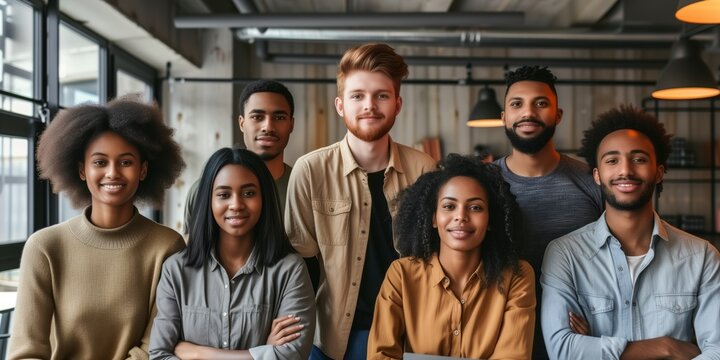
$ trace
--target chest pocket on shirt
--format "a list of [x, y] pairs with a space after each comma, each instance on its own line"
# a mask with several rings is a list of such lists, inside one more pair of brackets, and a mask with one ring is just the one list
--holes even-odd
[[594, 295], [585, 293], [579, 293], [579, 301], [582, 308], [586, 315], [586, 319], [590, 326], [590, 333], [594, 335], [598, 334], [602, 328], [605, 332], [612, 328], [613, 332], [615, 328], [614, 319], [614, 306], [615, 302], [613, 298], [605, 296]]
[[211, 313], [209, 308], [202, 307], [182, 306], [182, 324], [184, 340], [200, 345], [205, 345], [209, 344], [210, 314]]
[[349, 223], [349, 216], [352, 203], [351, 200], [312, 200], [312, 206], [315, 218], [315, 222], [317, 238], [319, 244], [328, 245], [346, 245], [348, 241], [350, 224]]
[[655, 296], [656, 307], [660, 310], [664, 310], [676, 314], [681, 314], [695, 309], [697, 305], [697, 297], [693, 295], [664, 294]]

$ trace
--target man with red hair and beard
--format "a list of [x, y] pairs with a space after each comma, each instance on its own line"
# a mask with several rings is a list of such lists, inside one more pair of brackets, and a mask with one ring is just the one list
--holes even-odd
[[375, 301], [386, 272], [391, 262], [398, 258], [392, 232], [392, 217], [396, 212], [398, 194], [425, 172], [435, 168], [435, 162], [426, 154], [392, 141], [388, 134], [402, 106], [402, 99], [399, 94], [401, 80], [408, 76], [408, 69], [402, 57], [386, 44], [366, 44], [349, 49], [340, 61], [337, 78], [338, 92], [335, 102], [337, 112], [343, 118], [348, 130], [344, 140], [309, 153], [297, 160], [290, 176], [285, 213], [285, 226], [292, 244], [303, 257], [317, 257], [320, 263], [320, 284], [316, 295], [317, 309], [317, 327], [311, 359], [366, 359], [367, 339], [373, 316]]
[[[513, 147], [511, 154], [495, 161], [501, 168], [505, 179], [510, 185], [510, 190], [515, 196], [521, 211], [525, 243], [520, 250], [521, 257], [531, 264], [538, 279], [545, 249], [550, 241], [596, 220], [602, 212], [603, 206], [600, 190], [594, 183], [587, 165], [558, 152], [553, 141], [554, 129], [561, 121], [563, 112], [559, 105], [555, 86], [556, 78], [546, 67], [524, 66], [506, 74], [507, 87], [502, 117], [507, 135]], [[540, 325], [536, 326], [532, 359], [537, 360], [547, 359]], [[541, 307], [541, 288], [537, 285], [537, 320]]]

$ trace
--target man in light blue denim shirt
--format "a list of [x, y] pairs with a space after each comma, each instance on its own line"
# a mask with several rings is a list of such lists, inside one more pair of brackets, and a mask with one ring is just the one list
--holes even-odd
[[673, 227], [660, 219], [653, 209], [652, 199], [654, 190], [660, 192], [670, 145], [664, 126], [650, 115], [631, 107], [621, 107], [602, 114], [585, 133], [580, 152], [592, 169], [595, 181], [602, 189], [606, 203], [606, 210], [599, 220], [551, 242], [546, 251], [542, 268], [542, 327], [550, 358], [558, 359], [720, 359], [720, 256], [717, 250], [707, 242]]

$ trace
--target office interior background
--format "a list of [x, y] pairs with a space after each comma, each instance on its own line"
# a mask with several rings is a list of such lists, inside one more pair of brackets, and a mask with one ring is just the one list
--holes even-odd
[[346, 126], [334, 110], [336, 64], [344, 50], [362, 42], [387, 42], [410, 63], [410, 75], [400, 91], [405, 103], [391, 134], [394, 140], [444, 156], [450, 153], [471, 154], [476, 144], [487, 146], [497, 158], [511, 150], [502, 127], [472, 127], [467, 124], [478, 101], [503, 103], [505, 71], [525, 64], [549, 66], [559, 79], [557, 90], [564, 116], [554, 136], [557, 147], [570, 155], [579, 147], [582, 133], [599, 113], [621, 104], [633, 104], [657, 115], [673, 136], [674, 149], [662, 196], [656, 199], [656, 207], [664, 218], [717, 244], [720, 221], [717, 189], [720, 160], [716, 121], [718, 103], [715, 99], [659, 100], [652, 97], [665, 66], [678, 55], [670, 49], [690, 39], [698, 46], [688, 50], [711, 74], [709, 81], [716, 88], [720, 57], [719, 17], [706, 24], [690, 24], [675, 17], [680, 2], [673, 0], [132, 0], [0, 0], [0, 311], [0, 358], [4, 358], [23, 245], [30, 233], [78, 214], [62, 194], [53, 194], [49, 183], [38, 179], [34, 156], [37, 137], [60, 109], [84, 103], [104, 103], [117, 96], [138, 94], [148, 101], [157, 101], [183, 150], [187, 168], [167, 194], [162, 209], [142, 208], [145, 214], [180, 232], [186, 191], [199, 175], [204, 162], [217, 148], [243, 143], [237, 124], [239, 94], [246, 82], [260, 78], [274, 78], [286, 84], [295, 97], [295, 127], [284, 157], [290, 165], [303, 154], [343, 138]]

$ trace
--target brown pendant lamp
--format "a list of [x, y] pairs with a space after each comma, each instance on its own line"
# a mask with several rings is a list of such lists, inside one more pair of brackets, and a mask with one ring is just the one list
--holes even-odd
[[478, 100], [471, 112], [468, 120], [466, 124], [470, 127], [499, 127], [505, 125], [501, 119], [501, 114], [502, 110], [498, 104], [496, 97], [495, 91], [486, 85], [479, 91]]
[[720, 94], [715, 77], [703, 60], [700, 55], [700, 47], [698, 42], [685, 38], [680, 38], [672, 47], [670, 59], [668, 63], [661, 72], [655, 88], [652, 94], [653, 98], [665, 100], [682, 100], [701, 99], [713, 97]]

